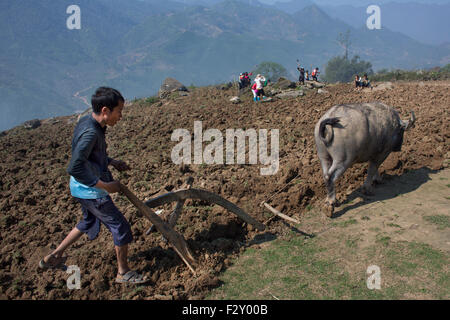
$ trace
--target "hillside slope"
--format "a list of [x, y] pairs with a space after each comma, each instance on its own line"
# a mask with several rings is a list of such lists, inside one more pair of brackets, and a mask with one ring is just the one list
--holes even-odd
[[[127, 161], [132, 169], [125, 174], [113, 171], [113, 175], [127, 185], [143, 200], [179, 187], [190, 176], [195, 177], [194, 186], [214, 192], [234, 203], [263, 223], [271, 216], [258, 205], [265, 200], [285, 214], [299, 218], [312, 207], [319, 208], [325, 196], [325, 189], [313, 139], [313, 126], [325, 111], [335, 104], [378, 100], [395, 107], [405, 119], [413, 109], [417, 117], [416, 127], [406, 133], [402, 151], [390, 155], [381, 168], [386, 183], [405, 172], [422, 168], [437, 170], [448, 164], [450, 131], [448, 126], [450, 97], [448, 81], [419, 83], [394, 83], [392, 90], [356, 91], [349, 83], [326, 87], [329, 93], [321, 94], [312, 89], [303, 97], [260, 104], [254, 104], [248, 91], [243, 97], [243, 103], [235, 105], [228, 101], [235, 93], [234, 89], [225, 90], [209, 87], [195, 89], [187, 96], [174, 97], [160, 102], [148, 103], [143, 100], [134, 101], [124, 109], [124, 119], [115, 127], [107, 130], [109, 156]], [[152, 285], [136, 291], [112, 283], [116, 273], [116, 259], [110, 234], [103, 228], [97, 240], [90, 242], [84, 237], [70, 250], [68, 264], [77, 264], [81, 268], [82, 289], [69, 291], [65, 286], [67, 277], [66, 272], [38, 272], [37, 267], [38, 260], [63, 238], [81, 217], [79, 205], [70, 197], [66, 169], [70, 156], [71, 138], [77, 115], [46, 120], [39, 128], [29, 131], [22, 127], [15, 128], [0, 137], [0, 208], [1, 212], [0, 235], [1, 246], [0, 267], [0, 296], [9, 299], [117, 299], [144, 298], [155, 299], [165, 296], [175, 299], [203, 298], [210, 288], [219, 286], [217, 275], [231, 264], [231, 258], [239, 254], [251, 240], [264, 235], [275, 235], [287, 228], [280, 220], [271, 220], [265, 233], [258, 233], [232, 214], [218, 207], [195, 201], [188, 201], [176, 228], [187, 240], [199, 261], [198, 276], [194, 277], [172, 249], [162, 242], [158, 233], [144, 235], [150, 224], [136, 215], [136, 210], [122, 195], [113, 195], [117, 205], [130, 221], [135, 241], [130, 248], [130, 264], [152, 277]], [[260, 165], [191, 165], [187, 168], [172, 163], [171, 152], [176, 143], [171, 141], [171, 134], [175, 129], [184, 128], [193, 133], [195, 121], [202, 121], [203, 130], [214, 127], [223, 133], [229, 128], [280, 129], [280, 171], [274, 176], [260, 176]], [[341, 201], [363, 184], [367, 165], [357, 165], [346, 172], [337, 185], [337, 194]]]

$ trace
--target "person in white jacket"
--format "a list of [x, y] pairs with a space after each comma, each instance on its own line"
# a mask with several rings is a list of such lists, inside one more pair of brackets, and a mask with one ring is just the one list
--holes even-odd
[[256, 84], [257, 94], [258, 97], [262, 97], [262, 99], [266, 99], [265, 93], [263, 88], [264, 86], [265, 81], [266, 81], [265, 77], [260, 74], [258, 74], [254, 80]]

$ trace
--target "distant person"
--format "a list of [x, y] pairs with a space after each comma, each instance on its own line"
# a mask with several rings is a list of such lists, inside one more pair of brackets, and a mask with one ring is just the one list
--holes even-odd
[[239, 78], [239, 89], [242, 89], [250, 85], [251, 81], [249, 76], [253, 74], [251, 72], [250, 74], [247, 72], [242, 72], [244, 73], [240, 73]]
[[245, 80], [244, 79], [244, 74], [242, 73], [240, 73], [239, 78], [239, 89], [243, 89], [244, 87]]
[[311, 75], [313, 80], [318, 82], [319, 68], [317, 67], [315, 68], [314, 68]]
[[263, 88], [265, 84], [267, 84], [265, 77], [260, 74], [258, 74], [255, 79], [256, 86], [258, 99], [259, 101], [262, 97], [262, 99], [266, 99], [265, 93]]
[[258, 90], [256, 88], [257, 85], [256, 82], [251, 86], [251, 88], [253, 95], [253, 101], [257, 102], [259, 97], [258, 96]]
[[245, 72], [244, 75], [244, 79], [245, 87], [250, 85], [251, 83], [250, 76], [253, 74], [251, 73]]
[[299, 82], [304, 85], [305, 83], [305, 72], [304, 68], [299, 66], [298, 68], [297, 66], [297, 70], [300, 72], [299, 78]]
[[307, 81], [311, 80], [309, 78], [309, 70], [306, 70], [305, 73], [305, 80]]
[[365, 73], [362, 80], [362, 87], [368, 87], [372, 88], [370, 81], [368, 78], [368, 75]]
[[118, 273], [115, 281], [119, 283], [127, 283], [140, 284], [148, 281], [141, 275], [129, 268], [127, 259], [128, 255], [128, 246], [133, 240], [131, 229], [127, 220], [115, 205], [109, 194], [120, 192], [120, 182], [113, 179], [112, 175], [108, 168], [110, 164], [119, 171], [124, 171], [129, 169], [128, 165], [122, 161], [112, 159], [107, 156], [106, 148], [105, 133], [107, 126], [113, 127], [122, 117], [122, 111], [124, 107], [124, 99], [118, 90], [106, 87], [100, 87], [96, 91], [91, 100], [93, 112], [81, 118], [74, 129], [72, 144], [72, 155], [67, 171], [70, 175], [70, 188], [71, 194], [81, 205], [83, 218], [70, 232], [58, 247], [40, 261], [38, 266], [42, 269], [64, 269], [67, 256], [63, 256], [64, 251], [78, 240], [83, 234], [87, 234], [90, 240], [94, 240], [99, 235], [101, 224], [105, 225], [112, 235], [118, 264]]
[[354, 84], [355, 84], [355, 88], [358, 89], [361, 87], [362, 87], [361, 78], [357, 75], [355, 75]]

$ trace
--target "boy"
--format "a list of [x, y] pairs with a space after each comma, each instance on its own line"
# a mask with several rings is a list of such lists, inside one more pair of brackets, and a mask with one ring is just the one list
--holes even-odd
[[373, 89], [370, 83], [370, 79], [369, 81], [367, 74], [365, 72], [362, 82], [362, 86], [365, 87], [371, 87], [369, 88]]
[[122, 117], [122, 112], [124, 105], [124, 99], [118, 90], [106, 87], [100, 87], [96, 91], [91, 100], [93, 110], [92, 114], [84, 116], [75, 127], [72, 142], [72, 157], [67, 170], [70, 175], [70, 190], [72, 195], [81, 204], [83, 215], [83, 220], [77, 224], [55, 250], [40, 261], [39, 267], [43, 269], [56, 268], [63, 268], [67, 257], [63, 255], [64, 251], [85, 233], [89, 236], [89, 240], [95, 240], [100, 230], [100, 221], [112, 232], [118, 264], [118, 274], [115, 282], [124, 283], [144, 283], [148, 281], [141, 275], [130, 269], [127, 262], [128, 250], [128, 244], [133, 240], [130, 225], [114, 204], [108, 193], [115, 193], [120, 191], [120, 181], [114, 181], [107, 165], [111, 165], [120, 171], [128, 170], [129, 166], [125, 162], [112, 159], [107, 156], [105, 136], [106, 126], [114, 126]]

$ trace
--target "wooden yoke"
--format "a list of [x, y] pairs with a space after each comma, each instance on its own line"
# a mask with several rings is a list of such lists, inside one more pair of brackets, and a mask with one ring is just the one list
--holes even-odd
[[180, 257], [193, 273], [195, 275], [196, 273], [192, 265], [195, 263], [195, 259], [193, 257], [183, 236], [176, 232], [166, 223], [150, 208], [142, 202], [124, 185], [120, 184], [121, 191], [129, 200], [145, 217], [151, 221], [151, 222], [156, 228], [169, 242]]

